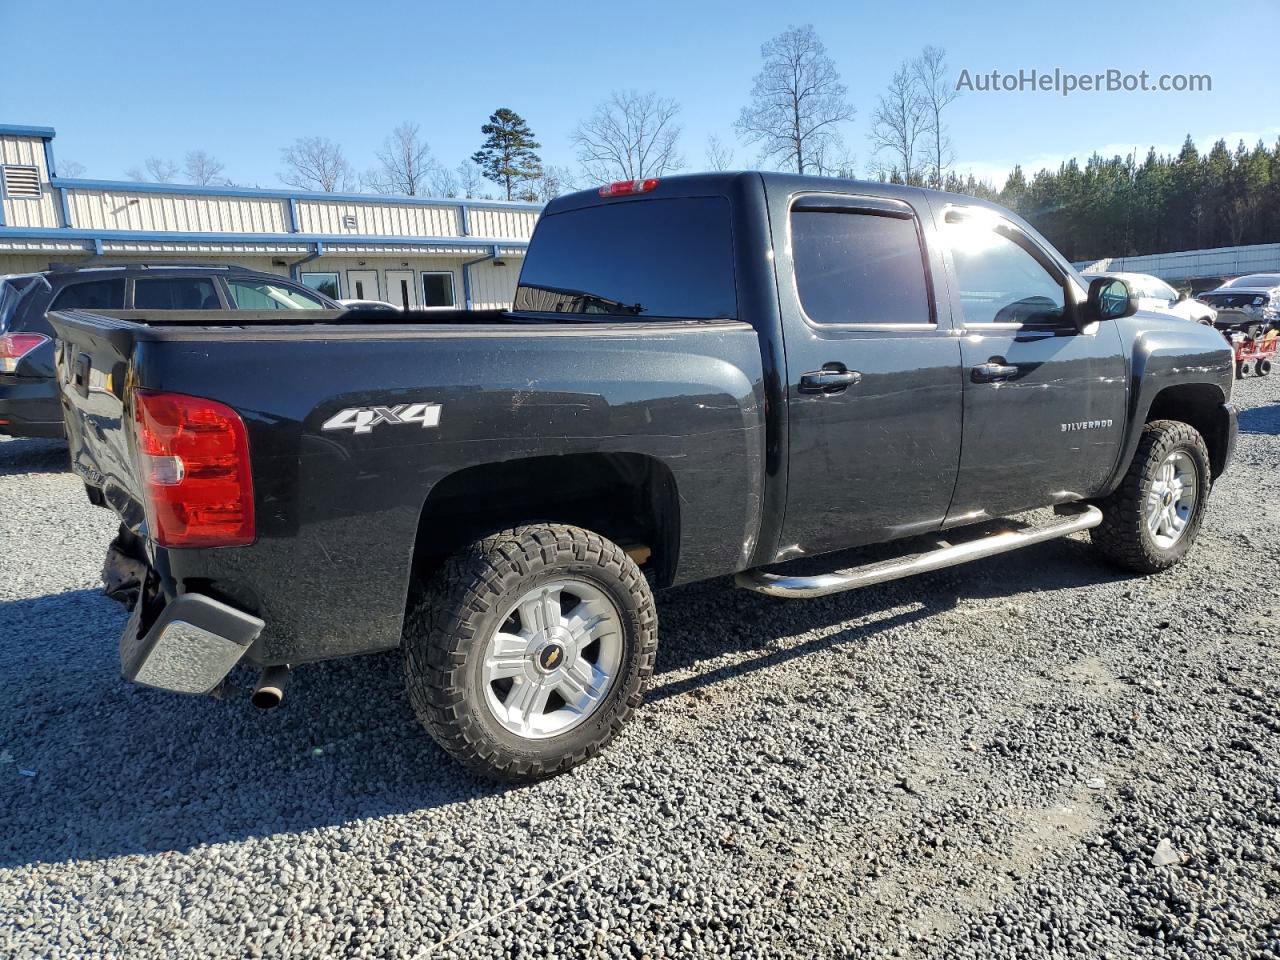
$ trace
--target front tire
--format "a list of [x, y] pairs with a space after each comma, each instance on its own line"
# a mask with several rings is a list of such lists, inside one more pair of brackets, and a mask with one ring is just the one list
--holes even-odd
[[616, 734], [641, 702], [644, 685], [654, 669], [658, 623], [650, 587], [633, 561], [618, 545], [596, 533], [568, 525], [540, 524], [501, 531], [477, 541], [447, 559], [405, 621], [404, 648], [408, 692], [416, 715], [445, 750], [474, 772], [501, 781], [531, 781], [567, 770], [597, 754]]
[[1098, 504], [1105, 516], [1101, 524], [1090, 532], [1094, 544], [1105, 556], [1122, 567], [1142, 573], [1152, 573], [1167, 569], [1178, 563], [1193, 545], [1203, 518], [1212, 479], [1208, 452], [1202, 436], [1192, 426], [1178, 421], [1163, 420], [1147, 423], [1128, 471], [1117, 490]]

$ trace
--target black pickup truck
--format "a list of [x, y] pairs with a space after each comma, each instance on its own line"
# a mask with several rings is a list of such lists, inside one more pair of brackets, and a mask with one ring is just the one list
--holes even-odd
[[[626, 182], [553, 200], [536, 227], [511, 311], [234, 319], [209, 314], [141, 320], [57, 313], [58, 369], [73, 463], [96, 503], [112, 506], [124, 521], [104, 571], [112, 592], [133, 604], [120, 650], [126, 678], [170, 690], [208, 693], [242, 660], [262, 668], [255, 703], [278, 703], [288, 669], [310, 661], [402, 647], [411, 702], [424, 725], [462, 763], [496, 778], [529, 779], [564, 770], [598, 752], [637, 707], [657, 654], [657, 621], [651, 589], [735, 573], [738, 586], [780, 597], [823, 596], [1089, 529], [1103, 555], [1148, 573], [1176, 564], [1195, 541], [1211, 485], [1229, 463], [1236, 436], [1231, 352], [1215, 330], [1141, 312], [1122, 280], [1083, 281], [1052, 247], [1016, 215], [974, 199], [904, 186], [741, 172]], [[801, 575], [785, 561], [886, 541], [902, 541], [889, 558]]]

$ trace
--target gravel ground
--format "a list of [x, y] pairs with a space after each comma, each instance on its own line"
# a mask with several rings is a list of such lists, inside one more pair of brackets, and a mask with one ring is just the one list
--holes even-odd
[[243, 699], [190, 699], [123, 684], [114, 647], [125, 615], [97, 591], [98, 568], [115, 523], [86, 502], [57, 445], [23, 440], [0, 444], [0, 654], [9, 665], [0, 701], [0, 954], [6, 957], [423, 956], [1280, 957], [1280, 503], [1280, 376], [1239, 384], [1242, 432], [1236, 464], [1215, 491], [1198, 547], [1180, 568], [1145, 580], [1118, 574], [1096, 561], [1081, 537], [839, 598], [789, 603], [732, 591], [724, 581], [671, 591], [661, 597], [662, 647], [647, 706], [604, 756], [557, 780], [507, 789], [461, 775], [412, 719], [395, 654], [315, 666], [297, 672], [281, 710], [257, 713]]

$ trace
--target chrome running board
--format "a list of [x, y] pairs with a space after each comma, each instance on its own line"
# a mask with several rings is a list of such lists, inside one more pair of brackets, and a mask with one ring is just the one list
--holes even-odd
[[[761, 567], [736, 574], [736, 585], [740, 588], [776, 597], [795, 598], [813, 598], [873, 585], [992, 556], [1096, 527], [1102, 522], [1103, 514], [1097, 507], [1083, 504], [1068, 504], [1055, 508], [1062, 518], [1041, 526], [999, 530], [962, 543], [953, 543], [940, 539], [934, 548], [897, 558], [875, 562], [856, 568], [812, 576], [792, 576], [768, 572]], [[947, 534], [964, 534], [964, 528], [959, 528]]]

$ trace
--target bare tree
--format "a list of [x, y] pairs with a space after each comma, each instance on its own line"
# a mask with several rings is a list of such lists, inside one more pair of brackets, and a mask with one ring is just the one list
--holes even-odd
[[477, 166], [469, 160], [464, 160], [455, 168], [458, 187], [463, 197], [469, 199], [490, 199], [486, 191], [486, 182]]
[[214, 157], [205, 151], [200, 149], [189, 151], [184, 158], [184, 173], [188, 183], [204, 186], [216, 184], [221, 185], [226, 185], [230, 182], [222, 175], [225, 168], [223, 164]]
[[289, 171], [279, 176], [284, 183], [301, 189], [314, 190], [331, 193], [349, 189], [353, 170], [345, 158], [341, 146], [327, 139], [317, 136], [300, 138], [290, 146], [282, 150], [282, 158]]
[[800, 174], [813, 172], [818, 155], [830, 150], [831, 142], [839, 136], [839, 125], [853, 119], [856, 110], [846, 101], [847, 89], [811, 24], [789, 29], [761, 46], [764, 67], [755, 77], [749, 105], [743, 108], [735, 125], [739, 135], [749, 144], [759, 144], [761, 161], [794, 168]]
[[421, 136], [419, 124], [405, 122], [396, 127], [384, 141], [381, 149], [375, 154], [380, 165], [377, 169], [366, 173], [363, 178], [365, 185], [379, 194], [417, 196], [427, 188], [434, 170], [438, 165], [433, 156], [428, 144]]
[[74, 160], [59, 160], [57, 167], [57, 176], [61, 178], [73, 179], [84, 176], [86, 169], [84, 165]]
[[453, 198], [459, 196], [459, 185], [455, 172], [436, 161], [428, 173], [428, 185], [431, 195], [438, 197]]
[[856, 179], [855, 155], [847, 149], [841, 139], [833, 138], [815, 153], [812, 173], [821, 176], [849, 179]]
[[945, 49], [927, 45], [911, 65], [925, 118], [928, 147], [929, 185], [939, 189], [945, 181], [947, 168], [954, 160], [951, 142], [943, 117], [943, 110], [960, 95], [948, 74]]
[[144, 182], [171, 183], [177, 178], [178, 168], [174, 162], [152, 155], [145, 160], [142, 168], [132, 167], [126, 173], [128, 178], [135, 181]]
[[580, 123], [571, 136], [584, 174], [595, 181], [656, 177], [680, 168], [684, 162], [678, 151], [681, 128], [675, 121], [680, 108], [674, 99], [664, 98], [652, 91], [643, 93], [632, 91], [614, 91], [608, 100], [598, 104], [590, 118]]
[[732, 147], [724, 142], [716, 135], [712, 134], [707, 139], [705, 155], [706, 169], [713, 171], [723, 171], [731, 169], [734, 163], [734, 152]]
[[541, 176], [536, 183], [536, 198], [538, 202], [546, 203], [555, 198], [576, 189], [576, 181], [570, 170], [566, 167], [554, 165], [549, 165], [544, 168]]
[[907, 183], [919, 183], [921, 179], [918, 158], [920, 141], [924, 137], [927, 125], [924, 104], [911, 65], [904, 63], [894, 74], [887, 91], [881, 95], [873, 115], [870, 139], [876, 154], [887, 154], [891, 158], [889, 166]]

